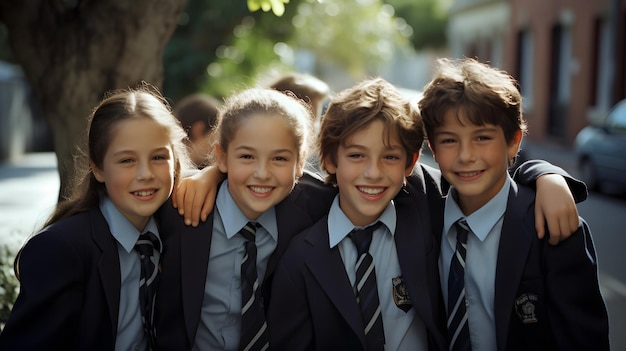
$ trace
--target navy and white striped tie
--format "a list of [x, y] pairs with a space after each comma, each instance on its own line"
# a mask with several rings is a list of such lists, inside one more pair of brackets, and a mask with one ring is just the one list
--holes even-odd
[[245, 351], [252, 350], [267, 350], [269, 346], [266, 320], [262, 304], [259, 287], [256, 264], [257, 256], [257, 250], [255, 242], [256, 232], [256, 224], [252, 222], [248, 222], [239, 232], [246, 240], [245, 245], [245, 251], [241, 266], [242, 316], [242, 326], [239, 350]]
[[457, 235], [457, 242], [455, 252], [451, 260], [448, 283], [448, 334], [450, 351], [471, 350], [468, 322], [468, 316], [466, 306], [464, 279], [465, 264], [469, 227], [464, 219], [460, 219], [455, 224]]
[[140, 307], [144, 329], [149, 341], [149, 348], [153, 350], [156, 348], [156, 334], [154, 324], [154, 317], [155, 295], [159, 277], [158, 263], [154, 251], [160, 252], [160, 243], [156, 235], [151, 232], [147, 232], [139, 236], [134, 248], [139, 252], [141, 266], [139, 294], [140, 300]]
[[356, 280], [357, 302], [361, 310], [367, 344], [367, 350], [384, 350], [385, 339], [381, 309], [379, 299], [374, 263], [372, 255], [368, 252], [374, 230], [382, 224], [380, 221], [375, 224], [360, 230], [355, 229], [349, 235], [357, 248], [358, 256], [356, 266]]

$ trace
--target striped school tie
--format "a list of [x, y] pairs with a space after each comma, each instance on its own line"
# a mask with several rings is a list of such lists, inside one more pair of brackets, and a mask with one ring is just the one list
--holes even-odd
[[149, 341], [149, 349], [155, 350], [156, 346], [156, 336], [154, 324], [154, 317], [155, 295], [158, 284], [159, 276], [158, 263], [154, 251], [160, 252], [160, 243], [156, 235], [151, 232], [146, 232], [139, 237], [134, 247], [139, 252], [141, 267], [139, 293], [141, 314], [143, 327]]
[[259, 287], [256, 264], [257, 256], [257, 249], [255, 244], [256, 224], [252, 222], [248, 222], [239, 232], [246, 240], [245, 245], [245, 251], [241, 266], [242, 315], [242, 326], [239, 350], [243, 351], [254, 350], [267, 350], [269, 346], [267, 327], [264, 310], [262, 304]]
[[451, 351], [467, 351], [471, 350], [468, 322], [468, 316], [466, 306], [464, 276], [468, 234], [470, 230], [465, 219], [460, 219], [455, 224], [457, 235], [457, 240], [456, 249], [451, 261], [448, 283], [448, 338]]
[[385, 338], [384, 333], [382, 316], [377, 287], [374, 263], [371, 254], [368, 252], [372, 237], [373, 232], [383, 223], [377, 222], [376, 224], [362, 229], [354, 229], [349, 235], [356, 247], [358, 254], [356, 265], [356, 280], [357, 302], [361, 310], [368, 351], [373, 350], [384, 350]]

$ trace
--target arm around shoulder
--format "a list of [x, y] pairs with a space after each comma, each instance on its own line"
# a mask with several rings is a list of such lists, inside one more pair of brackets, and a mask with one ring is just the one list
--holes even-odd
[[573, 178], [564, 170], [545, 161], [539, 160], [532, 160], [524, 163], [515, 172], [514, 179], [524, 185], [536, 186], [535, 227], [539, 238], [544, 238], [547, 229], [550, 243], [554, 245], [567, 238], [578, 228], [578, 212], [575, 203], [585, 200], [587, 195], [587, 189], [584, 183]]
[[565, 170], [544, 160], [529, 160], [520, 165], [515, 171], [513, 179], [522, 184], [527, 185], [534, 186], [537, 179], [544, 175], [553, 174], [561, 176], [564, 178], [568, 185], [572, 195], [577, 203], [586, 200], [588, 193], [588, 191], [585, 183], [573, 177]]

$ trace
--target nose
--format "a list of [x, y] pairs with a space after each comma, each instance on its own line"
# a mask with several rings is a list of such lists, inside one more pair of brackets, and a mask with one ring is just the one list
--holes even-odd
[[138, 163], [137, 172], [137, 180], [148, 180], [153, 179], [154, 175], [150, 162], [139, 161]]
[[371, 159], [373, 160], [369, 161], [366, 167], [364, 172], [364, 176], [369, 179], [379, 179], [382, 173], [382, 161], [377, 159]]
[[471, 162], [475, 161], [475, 151], [473, 147], [471, 142], [463, 142], [460, 147], [459, 158], [460, 162]]
[[265, 162], [258, 162], [254, 173], [255, 177], [262, 179], [266, 179], [269, 175], [270, 174], [269, 169], [269, 165]]

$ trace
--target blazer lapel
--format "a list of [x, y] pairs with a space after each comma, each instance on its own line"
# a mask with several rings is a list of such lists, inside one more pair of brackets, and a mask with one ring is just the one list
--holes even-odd
[[365, 348], [365, 337], [362, 325], [361, 317], [361, 313], [356, 302], [356, 298], [344, 268], [344, 264], [337, 246], [332, 249], [329, 246], [329, 234], [327, 228], [327, 217], [316, 225], [315, 229], [307, 232], [306, 242], [311, 243], [313, 252], [310, 256], [306, 263], [312, 274], [344, 319], [349, 325], [361, 341], [362, 344]]
[[181, 270], [181, 280], [183, 296], [183, 312], [185, 317], [187, 336], [190, 344], [193, 344], [200, 318], [205, 287], [212, 234], [214, 215], [212, 211], [205, 222], [203, 222], [196, 228], [184, 225], [182, 219], [180, 226], [180, 236], [181, 244], [180, 248]]
[[516, 284], [510, 282], [520, 282], [533, 238], [526, 233], [535, 233], [534, 228], [528, 228], [528, 219], [523, 219], [527, 208], [532, 205], [533, 198], [520, 191], [515, 183], [512, 183], [509, 193], [508, 204], [503, 223], [499, 247], [495, 284], [495, 293], [494, 304], [497, 344], [499, 350], [504, 350], [507, 342], [506, 337], [508, 330], [515, 297], [518, 288]]
[[100, 257], [98, 261], [98, 269], [104, 292], [108, 305], [110, 319], [112, 323], [112, 331], [116, 334], [117, 328], [119, 311], [121, 283], [118, 251], [116, 241], [110, 232], [109, 227], [104, 217], [98, 208], [90, 210], [90, 222], [92, 223], [91, 232], [94, 241], [101, 251]]
[[[297, 205], [298, 203], [295, 198], [298, 195], [294, 194], [288, 197], [276, 206], [276, 215], [278, 234], [277, 246], [274, 252], [270, 257], [266, 270], [264, 282], [269, 280], [267, 278], [273, 274], [280, 259], [280, 258], [287, 248], [288, 245], [293, 236], [300, 232], [302, 227], [302, 222], [313, 223], [306, 211]], [[299, 220], [294, 221], [294, 217]]]
[[437, 342], [441, 349], [445, 349], [447, 344], [442, 333], [441, 329], [434, 317], [440, 298], [440, 293], [433, 295], [434, 291], [440, 292], [439, 281], [429, 281], [427, 270], [434, 270], [438, 268], [436, 262], [427, 263], [428, 252], [434, 261], [438, 256], [438, 252], [430, 252], [437, 249], [430, 224], [428, 203], [426, 197], [420, 197], [417, 202], [411, 199], [403, 190], [395, 199], [397, 215], [397, 224], [394, 236], [398, 258], [403, 278], [407, 286], [413, 307]]

